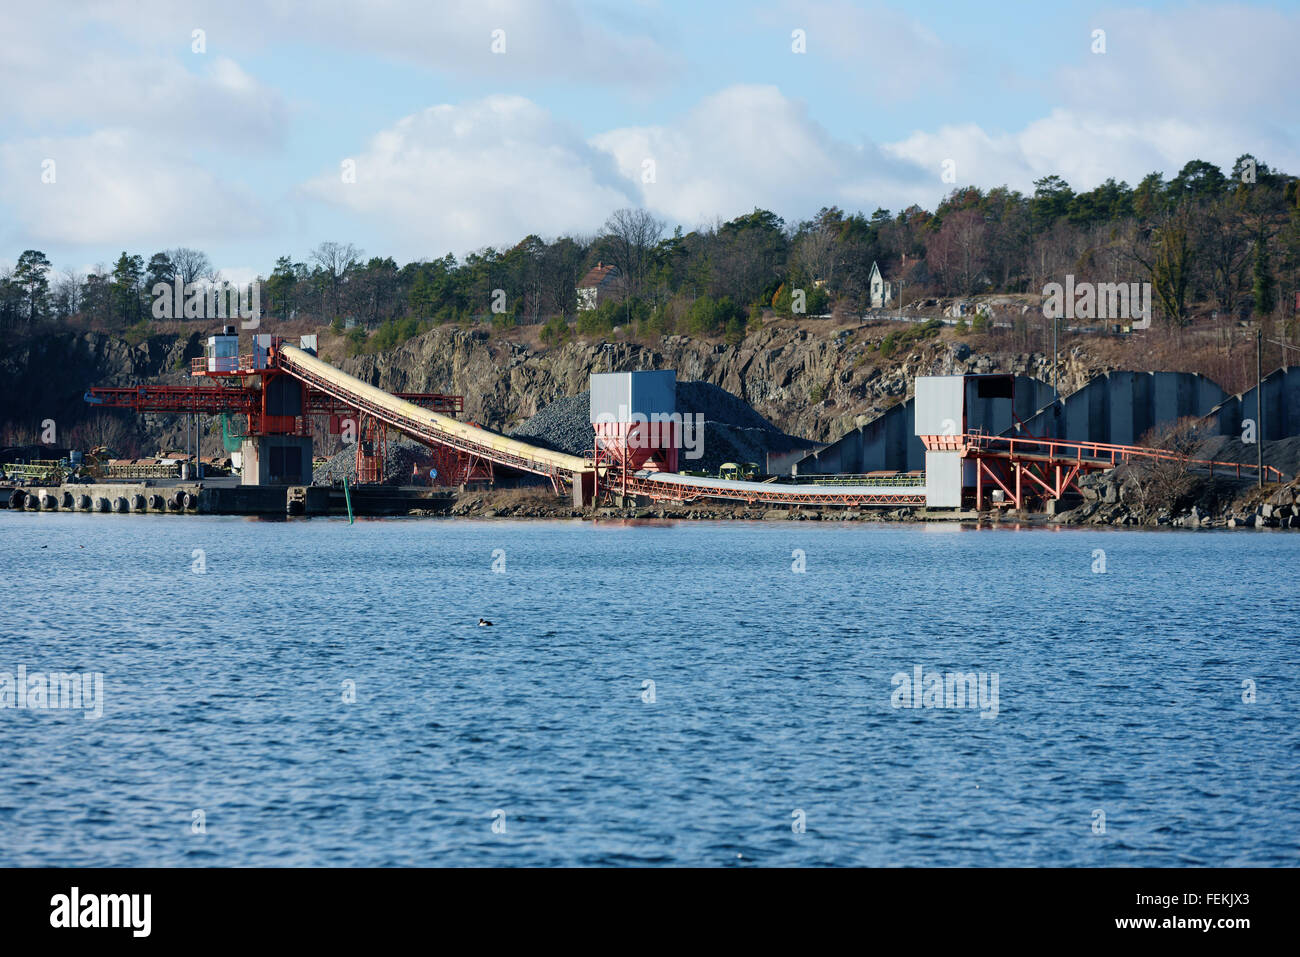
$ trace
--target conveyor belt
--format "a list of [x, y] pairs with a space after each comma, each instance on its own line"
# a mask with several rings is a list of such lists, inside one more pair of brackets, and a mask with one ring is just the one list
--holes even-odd
[[[651, 471], [640, 471], [629, 477], [628, 492], [684, 500], [712, 498], [781, 504], [891, 505], [925, 505], [925, 488], [920, 486], [832, 486], [800, 485], [717, 479]], [[615, 479], [610, 482], [611, 487], [618, 487], [620, 483]]]
[[[289, 374], [352, 407], [372, 415], [416, 440], [444, 445], [467, 451], [499, 464], [564, 481], [573, 481], [573, 476], [594, 471], [590, 460], [531, 445], [420, 407], [351, 376], [292, 345], [280, 344], [274, 353], [272, 362]], [[643, 471], [627, 477], [627, 491], [652, 497], [686, 500], [709, 498], [781, 504], [924, 505], [926, 489], [916, 486], [806, 486], [716, 479]], [[609, 473], [602, 476], [601, 487], [623, 487], [622, 477]]]
[[589, 460], [531, 445], [420, 407], [351, 376], [292, 345], [280, 344], [274, 355], [273, 363], [291, 375], [361, 411], [369, 413], [385, 423], [417, 440], [448, 446], [472, 453], [498, 464], [545, 476], [571, 481], [575, 473], [592, 472], [593, 466]]

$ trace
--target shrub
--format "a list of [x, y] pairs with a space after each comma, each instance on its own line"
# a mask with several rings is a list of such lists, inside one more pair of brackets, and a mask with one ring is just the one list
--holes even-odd
[[[780, 286], [772, 301], [772, 306], [778, 315], [789, 317], [797, 315], [819, 315], [825, 313], [830, 303], [830, 297], [826, 290], [817, 286], [810, 281], [792, 279]], [[794, 313], [794, 295], [797, 290], [803, 290], [804, 301], [802, 313]]]
[[1173, 512], [1188, 505], [1202, 480], [1191, 471], [1189, 461], [1195, 454], [1200, 443], [1210, 436], [1203, 421], [1188, 416], [1151, 429], [1139, 439], [1139, 444], [1168, 453], [1169, 457], [1160, 459], [1136, 459], [1131, 467], [1137, 486], [1137, 496], [1141, 505], [1149, 509], [1167, 509]]
[[570, 328], [564, 316], [560, 315], [555, 315], [544, 324], [540, 332], [542, 342], [552, 346], [562, 343], [570, 337]]
[[646, 320], [646, 331], [652, 335], [660, 336], [672, 334], [676, 328], [676, 321], [667, 304], [662, 304], [655, 307]]
[[692, 303], [687, 312], [687, 329], [692, 334], [702, 336], [711, 336], [725, 333], [733, 319], [743, 319], [745, 314], [727, 295], [715, 301], [708, 294], [698, 298]]
[[353, 356], [359, 355], [364, 349], [368, 338], [367, 331], [363, 325], [359, 324], [348, 331], [346, 336], [348, 355]]
[[127, 328], [124, 333], [124, 338], [128, 345], [133, 347], [137, 346], [150, 336], [153, 331], [151, 322], [147, 319], [142, 319]]
[[581, 311], [578, 315], [576, 323], [576, 330], [579, 335], [596, 337], [610, 335], [621, 311], [621, 304], [616, 303], [612, 300], [606, 300], [595, 309]]

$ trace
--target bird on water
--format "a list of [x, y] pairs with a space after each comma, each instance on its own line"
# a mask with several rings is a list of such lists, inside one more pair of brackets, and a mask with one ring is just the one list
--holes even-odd
[[492, 626], [493, 623], [482, 618], [478, 619], [478, 625], [481, 627]]

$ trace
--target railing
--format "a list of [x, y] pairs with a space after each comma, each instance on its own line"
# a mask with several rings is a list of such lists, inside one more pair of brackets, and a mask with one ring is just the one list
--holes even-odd
[[690, 483], [674, 482], [657, 482], [651, 477], [630, 476], [620, 476], [608, 484], [602, 482], [600, 487], [665, 500], [691, 502], [701, 498], [711, 498], [744, 501], [750, 504], [759, 503], [805, 505], [823, 504], [847, 506], [924, 506], [926, 502], [925, 494], [871, 492], [851, 493], [828, 488], [824, 491], [797, 494], [788, 486], [773, 484], [761, 488], [739, 487], [724, 481], [693, 477]]
[[192, 386], [151, 386], [125, 388], [93, 387], [83, 396], [88, 403], [107, 407], [128, 408], [140, 412], [205, 413], [210, 414], [224, 412], [243, 414], [255, 411], [259, 397], [257, 392], [240, 388], [216, 385], [200, 387]]
[[191, 360], [191, 374], [230, 374], [239, 371], [241, 367], [241, 359], [237, 357], [214, 357], [206, 356], [196, 357]]
[[262, 370], [268, 367], [265, 353], [256, 353], [233, 357], [219, 357], [203, 356], [192, 358], [190, 367], [191, 375], [229, 375]]
[[887, 475], [871, 474], [848, 474], [796, 476], [782, 484], [829, 486], [888, 487], [905, 487], [924, 486], [926, 481], [924, 472], [918, 473], [900, 473]]
[[320, 377], [308, 369], [300, 366], [283, 353], [277, 353], [277, 365], [296, 378], [321, 391], [332, 395], [361, 412], [367, 413], [406, 434], [421, 441], [429, 441], [473, 454], [493, 462], [550, 478], [554, 484], [573, 479], [565, 470], [535, 460], [480, 444], [451, 433], [444, 432], [353, 392], [342, 385]]
[[[1134, 459], [1142, 459], [1173, 462], [1191, 467], [1208, 467], [1212, 475], [1215, 468], [1232, 469], [1239, 478], [1243, 469], [1260, 474], [1257, 464], [1196, 459], [1166, 450], [1084, 441], [1008, 436], [993, 436], [979, 432], [963, 435], [966, 447], [974, 452], [1005, 452], [1010, 458], [1019, 455], [1037, 455], [1060, 461], [1072, 461], [1084, 464], [1108, 464], [1112, 466]], [[1284, 473], [1272, 466], [1263, 466], [1263, 475], [1273, 481], [1285, 481]]]

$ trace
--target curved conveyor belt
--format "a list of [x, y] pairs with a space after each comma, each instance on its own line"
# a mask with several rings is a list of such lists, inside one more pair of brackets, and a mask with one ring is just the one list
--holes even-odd
[[275, 364], [286, 372], [345, 403], [374, 416], [415, 439], [449, 446], [473, 453], [496, 463], [540, 475], [571, 481], [575, 473], [591, 472], [593, 467], [589, 460], [531, 445], [423, 408], [366, 383], [291, 345], [281, 343], [276, 352]]
[[652, 471], [639, 471], [628, 490], [681, 499], [712, 498], [778, 504], [901, 505], [921, 505], [925, 503], [925, 486], [835, 486], [803, 485], [716, 479]]
[[[528, 444], [414, 405], [349, 375], [297, 347], [281, 343], [275, 352], [274, 363], [287, 373], [353, 407], [369, 413], [416, 440], [446, 445], [473, 453], [496, 463], [562, 481], [572, 481], [576, 475], [594, 471], [590, 460]], [[681, 500], [712, 498], [756, 502], [800, 504], [923, 504], [925, 488], [910, 485], [897, 487], [788, 485], [705, 478], [668, 473], [642, 471], [629, 478], [629, 490], [654, 497]]]

